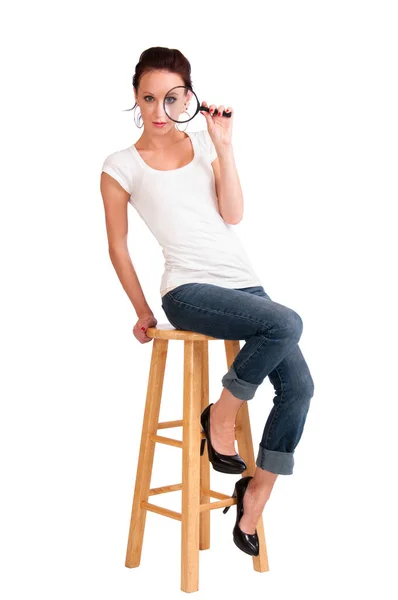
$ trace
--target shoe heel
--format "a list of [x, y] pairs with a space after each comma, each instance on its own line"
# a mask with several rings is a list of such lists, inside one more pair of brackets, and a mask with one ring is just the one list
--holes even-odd
[[206, 438], [204, 438], [201, 440], [200, 455], [201, 456], [202, 456], [204, 452], [206, 440]]
[[[229, 505], [225, 507], [222, 512], [224, 513], [222, 514], [226, 514], [231, 507], [231, 505]], [[234, 489], [234, 491], [231, 497], [234, 498], [236, 498], [236, 489]]]

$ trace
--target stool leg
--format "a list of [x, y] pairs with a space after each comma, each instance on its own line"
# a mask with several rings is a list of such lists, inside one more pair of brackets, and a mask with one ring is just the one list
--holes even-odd
[[[202, 367], [201, 379], [202, 383], [201, 398], [201, 412], [209, 405], [209, 372], [208, 349], [208, 341], [200, 343], [202, 350], [202, 357], [201, 361]], [[206, 450], [201, 457], [200, 466], [200, 479], [201, 483], [200, 504], [206, 504], [211, 502], [211, 496], [202, 491], [210, 489], [210, 464]], [[199, 550], [210, 549], [210, 511], [204, 511], [200, 513], [200, 523]]]
[[199, 528], [200, 506], [200, 442], [201, 438], [200, 419], [202, 376], [202, 342], [186, 340], [184, 344], [184, 382], [183, 405], [183, 432], [182, 463], [182, 505], [181, 544], [181, 590], [185, 592], [198, 591], [199, 571]]
[[136, 477], [133, 503], [130, 524], [127, 548], [125, 567], [139, 567], [141, 556], [147, 511], [141, 508], [141, 503], [148, 500], [155, 449], [155, 442], [151, 441], [149, 435], [157, 433], [158, 424], [168, 346], [168, 340], [154, 339], [153, 342], [149, 378], [146, 399]]
[[[246, 400], [241, 406], [237, 414], [236, 421], [236, 436], [238, 447], [238, 452], [245, 462], [247, 466], [246, 471], [242, 473], [242, 477], [249, 475], [254, 475], [256, 467], [252, 437], [248, 407], [248, 403]], [[259, 540], [259, 557], [252, 556], [254, 570], [260, 572], [265, 572], [269, 570], [267, 551], [262, 516], [261, 516], [256, 526]], [[224, 340], [227, 360], [227, 368], [229, 369], [240, 349], [240, 345], [239, 340], [232, 341], [230, 340]]]

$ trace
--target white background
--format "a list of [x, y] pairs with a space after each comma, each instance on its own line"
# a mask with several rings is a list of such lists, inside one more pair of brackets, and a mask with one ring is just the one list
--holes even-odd
[[[245, 214], [237, 230], [270, 298], [295, 309], [305, 322], [300, 345], [314, 379], [315, 391], [302, 439], [296, 449], [294, 475], [279, 477], [263, 514], [270, 572], [254, 573], [251, 559], [231, 542], [236, 510], [211, 512], [211, 549], [200, 553], [200, 587], [197, 598], [347, 599], [365, 597], [397, 598], [396, 568], [397, 370], [396, 220], [393, 215], [397, 198], [397, 22], [395, 2], [335, 1], [233, 3], [21, 2], [3, 12], [1, 28], [2, 81], [1, 106], [2, 381], [1, 454], [1, 594], [3, 598], [86, 599], [176, 598], [180, 593], [180, 522], [148, 512], [141, 567], [127, 570], [124, 564], [152, 343], [140, 345], [131, 332], [137, 318], [109, 260], [102, 200], [99, 187], [101, 166], [107, 154], [136, 142], [140, 134], [128, 109], [134, 105], [132, 77], [141, 52], [152, 45], [178, 48], [191, 62], [193, 86], [202, 101], [232, 106], [235, 113], [233, 145], [245, 201]], [[147, 299], [159, 323], [166, 323], [158, 292], [164, 263], [160, 247], [134, 209], [129, 205], [129, 250]], [[160, 420], [182, 417], [182, 344], [171, 342]], [[181, 450], [157, 445], [152, 487], [180, 482]], [[272, 403], [273, 390], [267, 378], [250, 404], [255, 452]], [[226, 367], [222, 340], [210, 344], [210, 402], [217, 401]], [[212, 472], [212, 488], [231, 495], [236, 477]], [[179, 511], [180, 492], [159, 496], [159, 503]], [[207, 126], [200, 114], [188, 126], [193, 130]]]

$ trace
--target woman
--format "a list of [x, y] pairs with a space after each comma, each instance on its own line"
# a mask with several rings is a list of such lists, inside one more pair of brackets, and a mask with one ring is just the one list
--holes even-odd
[[158, 323], [146, 301], [127, 249], [127, 201], [133, 205], [161, 245], [165, 259], [165, 267], [160, 289], [163, 308], [171, 324], [177, 328], [191, 330], [223, 339], [246, 341], [222, 381], [221, 397], [201, 414], [201, 424], [206, 437], [209, 457], [214, 469], [228, 473], [242, 473], [247, 466], [236, 452], [234, 426], [237, 413], [243, 402], [253, 398], [257, 388], [267, 375], [275, 388], [274, 405], [267, 420], [259, 447], [255, 475], [241, 478], [235, 484], [234, 495], [237, 499], [237, 517], [232, 536], [236, 545], [247, 554], [259, 555], [256, 526], [278, 475], [293, 473], [294, 451], [301, 437], [314, 387], [311, 375], [298, 345], [303, 325], [300, 316], [293, 310], [272, 300], [264, 290], [233, 227], [243, 216], [243, 198], [232, 149], [233, 112], [228, 118], [222, 116], [225, 106], [209, 105], [210, 114], [202, 111], [208, 127], [202, 131], [188, 133], [179, 130], [165, 112], [163, 103], [166, 93], [175, 86], [192, 86], [189, 61], [178, 50], [156, 47], [142, 52], [133, 80], [136, 105], [140, 110], [144, 131], [136, 144], [115, 152], [106, 158], [101, 172], [101, 192], [104, 204], [110, 257], [117, 274], [137, 313], [138, 320], [132, 332], [142, 344], [150, 341], [145, 329]]

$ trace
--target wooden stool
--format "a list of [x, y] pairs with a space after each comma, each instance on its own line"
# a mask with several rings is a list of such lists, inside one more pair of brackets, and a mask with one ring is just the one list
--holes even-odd
[[[154, 338], [138, 462], [125, 565], [130, 568], [139, 566], [141, 557], [147, 510], [181, 521], [181, 591], [191, 592], [199, 590], [199, 551], [210, 548], [210, 510], [236, 504], [236, 500], [225, 494], [210, 489], [210, 465], [207, 450], [200, 456], [201, 440], [206, 437], [201, 430], [200, 415], [209, 403], [209, 388], [208, 341], [220, 339], [189, 331], [176, 329], [168, 324], [148, 328], [146, 332], [148, 337]], [[158, 422], [169, 340], [184, 340], [184, 365], [183, 420]], [[155, 446], [156, 442], [182, 448], [182, 482], [156, 488], [150, 488]], [[236, 422], [236, 437], [239, 453], [247, 465], [247, 469], [241, 476], [254, 475], [255, 461], [247, 402], [243, 402], [238, 412]], [[176, 512], [149, 502], [148, 497], [182, 489], [182, 512]], [[254, 570], [264, 572], [269, 570], [262, 516], [257, 524], [260, 552], [258, 557], [252, 557]], [[239, 341], [224, 340], [228, 369], [240, 350]], [[158, 435], [158, 430], [182, 426], [182, 441]], [[225, 543], [233, 543], [232, 536]], [[215, 498], [215, 503], [209, 500]]]

